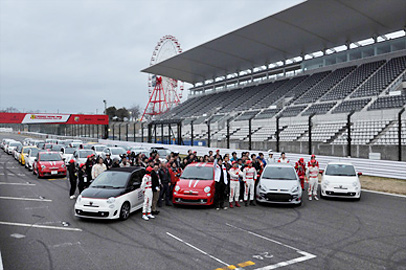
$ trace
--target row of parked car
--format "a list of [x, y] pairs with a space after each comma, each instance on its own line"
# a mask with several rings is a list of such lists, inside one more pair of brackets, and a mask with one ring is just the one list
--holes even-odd
[[[141, 208], [143, 200], [143, 192], [140, 188], [145, 169], [138, 167], [128, 167], [126, 168], [114, 168], [104, 172], [94, 179], [91, 185], [78, 196], [74, 208], [75, 216], [82, 218], [114, 219], [116, 218], [127, 219], [131, 213]], [[126, 148], [109, 145], [84, 144], [77, 141], [55, 142], [49, 140], [39, 141], [26, 139], [23, 143], [12, 140], [3, 139], [1, 146], [7, 153], [11, 154], [29, 169], [39, 176], [58, 175], [66, 175], [66, 166], [63, 161], [73, 159], [80, 163], [82, 158], [86, 159], [89, 154], [94, 153], [102, 156], [109, 151], [113, 156], [130, 151], [136, 153], [144, 150], [148, 156], [152, 149]], [[300, 182], [294, 167], [288, 164], [274, 163], [266, 166], [259, 180], [257, 187], [256, 198], [257, 202], [269, 203], [301, 205], [305, 194], [300, 187]], [[177, 205], [181, 204], [192, 205], [213, 205], [215, 196], [214, 163], [191, 163], [183, 171], [173, 190], [173, 203]], [[359, 173], [352, 164], [344, 162], [330, 162], [322, 172], [321, 196], [352, 198], [359, 199], [361, 195], [361, 185], [359, 179]], [[158, 153], [165, 156], [171, 152], [168, 148], [157, 148]], [[54, 151], [55, 145], [45, 148], [50, 144], [64, 145], [60, 152]], [[70, 159], [66, 154], [72, 150]]]

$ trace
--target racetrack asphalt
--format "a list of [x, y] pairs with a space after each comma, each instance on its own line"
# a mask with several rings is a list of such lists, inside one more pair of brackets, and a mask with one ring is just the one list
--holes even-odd
[[[66, 179], [38, 179], [10, 156], [0, 150], [0, 248], [2, 264], [5, 270], [24, 269], [204, 269], [364, 269], [406, 269], [406, 198], [363, 192], [360, 201], [333, 199], [314, 201], [305, 199], [301, 207], [266, 205], [251, 206], [217, 211], [212, 208], [163, 206], [155, 220], [142, 221], [140, 211], [134, 212], [127, 221], [107, 221], [75, 218], [73, 214], [74, 200], [70, 200], [68, 195], [69, 183]], [[0, 140], [6, 137], [23, 140], [22, 136], [0, 133]]]

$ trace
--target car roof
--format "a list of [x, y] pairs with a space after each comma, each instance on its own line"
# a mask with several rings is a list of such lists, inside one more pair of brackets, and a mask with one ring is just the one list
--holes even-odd
[[326, 165], [349, 165], [354, 166], [352, 163], [343, 161], [333, 161], [331, 162], [330, 162]]
[[207, 163], [203, 162], [197, 162], [189, 164], [186, 166], [201, 167], [213, 167], [214, 165], [214, 163], [212, 162]]
[[142, 170], [146, 170], [145, 169], [144, 167], [135, 166], [131, 166], [129, 167], [124, 167], [112, 168], [109, 170], [107, 171], [111, 171], [126, 172], [131, 173]]
[[292, 164], [288, 163], [270, 163], [272, 164], [267, 164], [266, 167], [288, 167], [293, 168]]

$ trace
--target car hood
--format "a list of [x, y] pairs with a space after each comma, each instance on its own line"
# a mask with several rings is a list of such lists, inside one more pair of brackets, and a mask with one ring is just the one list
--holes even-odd
[[116, 197], [121, 195], [125, 193], [125, 188], [119, 189], [96, 188], [95, 188], [90, 187], [81, 192], [82, 197], [93, 198], [103, 198], [107, 199], [111, 197]]
[[352, 183], [355, 181], [359, 181], [357, 176], [334, 176], [324, 175], [323, 178], [323, 180], [328, 180], [330, 183], [341, 184], [339, 183], [344, 184]]
[[61, 165], [65, 163], [61, 160], [62, 161], [39, 161], [39, 164], [42, 165], [46, 166], [47, 167], [61, 166]]
[[214, 184], [214, 180], [202, 180], [184, 179], [180, 179], [177, 183], [178, 187], [179, 185], [181, 189], [201, 190], [202, 190], [207, 186], [211, 186]]
[[298, 186], [298, 181], [296, 180], [275, 180], [265, 179], [261, 179], [260, 182], [261, 185], [267, 187], [265, 188], [269, 190], [272, 189], [285, 189], [290, 191], [294, 186]]

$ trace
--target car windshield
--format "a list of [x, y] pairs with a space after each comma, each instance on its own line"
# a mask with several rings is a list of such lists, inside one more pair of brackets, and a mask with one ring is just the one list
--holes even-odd
[[33, 157], [37, 155], [39, 150], [36, 148], [32, 149], [31, 148], [30, 156]]
[[326, 169], [325, 175], [332, 176], [356, 176], [356, 174], [354, 166], [345, 164], [329, 164]]
[[262, 178], [270, 179], [275, 180], [297, 180], [296, 175], [293, 167], [267, 167], [263, 173]]
[[101, 152], [107, 147], [105, 146], [95, 146], [94, 149], [95, 147], [95, 151], [100, 152]]
[[31, 148], [24, 148], [22, 152], [24, 153], [22, 154], [27, 154]]
[[13, 142], [12, 144], [11, 142], [9, 146], [14, 147], [20, 146], [22, 144], [18, 142]]
[[93, 151], [91, 150], [81, 150], [83, 151], [79, 151], [79, 158], [88, 158], [86, 157], [93, 154]]
[[165, 149], [160, 149], [162, 150], [157, 150], [158, 154], [162, 157], [167, 157], [165, 156], [170, 155], [171, 152], [170, 151]]
[[75, 150], [76, 149], [72, 148], [68, 147], [70, 148], [65, 148], [65, 154], [73, 154], [73, 153]]
[[183, 172], [181, 176], [182, 179], [205, 180], [213, 180], [213, 167], [199, 166], [187, 166]]
[[110, 171], [106, 171], [102, 173], [94, 180], [93, 181], [91, 185], [92, 188], [122, 188], [126, 187], [127, 182], [129, 174], [128, 172]]
[[55, 153], [44, 153], [40, 154], [40, 161], [58, 161], [62, 160], [61, 156], [59, 154]]
[[121, 155], [126, 153], [126, 151], [122, 148], [113, 148], [115, 149], [111, 149], [111, 154], [114, 155]]

